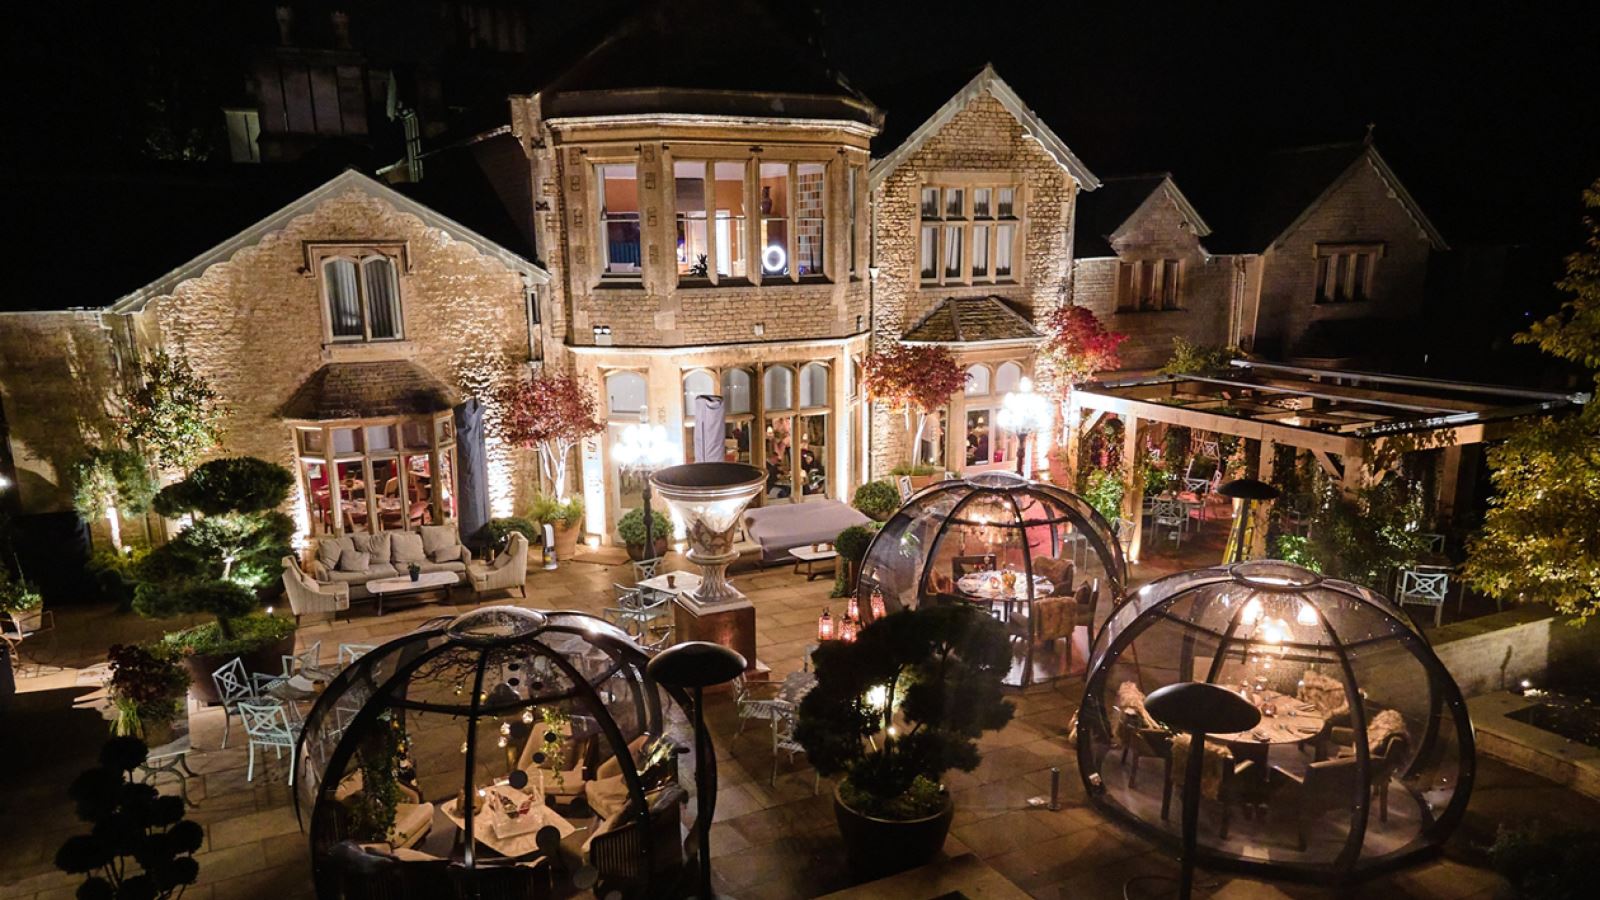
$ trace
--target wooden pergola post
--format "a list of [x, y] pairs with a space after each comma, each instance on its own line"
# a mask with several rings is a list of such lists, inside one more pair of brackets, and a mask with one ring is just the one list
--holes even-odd
[[1069, 387], [1065, 415], [1064, 442], [1065, 478], [1062, 487], [1068, 490], [1073, 490], [1076, 484], [1079, 462], [1083, 415], [1076, 396], [1076, 391]]
[[[1267, 538], [1268, 534], [1272, 501], [1259, 501], [1251, 504], [1250, 516], [1252, 520], [1248, 532], [1248, 542], [1244, 550], [1244, 560], [1268, 558]], [[1259, 451], [1255, 468], [1255, 477], [1260, 481], [1272, 484], [1273, 480], [1277, 443], [1270, 438], [1263, 438], [1259, 443]]]
[[1122, 456], [1124, 488], [1122, 506], [1122, 518], [1130, 524], [1131, 535], [1127, 543], [1127, 554], [1129, 563], [1137, 563], [1141, 555], [1142, 533], [1142, 515], [1144, 484], [1140, 469], [1144, 423], [1138, 417], [1124, 416], [1124, 443]]

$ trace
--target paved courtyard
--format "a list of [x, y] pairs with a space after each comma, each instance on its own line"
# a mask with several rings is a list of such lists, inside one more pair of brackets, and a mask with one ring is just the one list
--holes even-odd
[[[969, 854], [978, 861], [947, 862], [914, 888], [898, 887], [872, 896], [939, 895], [959, 890], [971, 896], [998, 896], [992, 886], [1009, 884], [1036, 898], [1118, 898], [1129, 876], [1176, 871], [1167, 854], [1111, 824], [1087, 806], [1066, 734], [1082, 682], [1073, 679], [1013, 695], [1018, 711], [1010, 726], [983, 739], [984, 761], [974, 772], [949, 775], [958, 810], [945, 854], [953, 861]], [[0, 898], [56, 899], [73, 897], [73, 882], [52, 868], [54, 850], [77, 827], [64, 791], [75, 774], [90, 763], [106, 730], [97, 712], [73, 708], [74, 699], [94, 692], [91, 667], [110, 643], [149, 638], [171, 626], [96, 607], [62, 607], [56, 633], [40, 647], [0, 738], [0, 867]], [[754, 722], [737, 740], [734, 704], [725, 694], [707, 705], [722, 776], [713, 835], [716, 878], [724, 891], [743, 898], [808, 898], [852, 887], [825, 780], [816, 796], [804, 757], [780, 762], [776, 785], [768, 785], [773, 763], [770, 732]], [[289, 900], [311, 896], [307, 843], [292, 810], [282, 767], [269, 761], [252, 783], [245, 780], [246, 750], [238, 728], [228, 750], [219, 749], [223, 719], [220, 709], [193, 712], [193, 817], [207, 828], [198, 886], [184, 895], [199, 900]], [[1486, 868], [1482, 852], [1500, 821], [1537, 817], [1578, 822], [1600, 820], [1600, 807], [1538, 778], [1480, 759], [1480, 779], [1466, 823], [1441, 859], [1342, 893], [1314, 886], [1273, 885], [1226, 875], [1206, 876], [1200, 894], [1220, 898], [1357, 896], [1431, 898], [1435, 900], [1497, 896], [1506, 886]], [[734, 570], [734, 583], [756, 603], [759, 654], [777, 679], [798, 668], [822, 608], [829, 606], [830, 578], [808, 581], [784, 568]], [[573, 560], [556, 572], [535, 571], [528, 579], [528, 599], [487, 598], [485, 602], [598, 612], [612, 597], [611, 583], [632, 581], [630, 568]], [[321, 639], [324, 658], [331, 662], [341, 642], [374, 643], [407, 631], [427, 618], [476, 605], [463, 593], [455, 606], [432, 605], [396, 610], [380, 618], [359, 606], [350, 622], [305, 625], [298, 635], [301, 648]], [[1051, 766], [1062, 768], [1063, 808], [1057, 812], [1029, 809], [1026, 799], [1048, 791]], [[1144, 881], [1133, 896], [1166, 896], [1171, 886]], [[686, 568], [681, 556], [672, 554], [670, 568]]]

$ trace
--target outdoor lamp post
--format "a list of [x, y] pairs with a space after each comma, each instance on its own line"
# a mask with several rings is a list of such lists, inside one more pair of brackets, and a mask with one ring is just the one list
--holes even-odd
[[1024, 462], [1028, 452], [1028, 440], [1034, 434], [1049, 427], [1050, 413], [1048, 400], [1034, 392], [1032, 379], [1025, 377], [1020, 380], [1018, 391], [1008, 392], [1003, 399], [1002, 409], [996, 414], [996, 422], [998, 426], [1017, 435], [1019, 440], [1019, 451], [1017, 455], [1017, 475], [1027, 477]]
[[613, 448], [613, 458], [617, 461], [620, 471], [643, 478], [642, 502], [645, 531], [645, 552], [647, 560], [654, 557], [653, 518], [651, 504], [653, 491], [650, 476], [653, 472], [673, 461], [673, 449], [662, 426], [648, 423], [648, 407], [640, 407], [640, 424], [627, 426], [621, 439]]

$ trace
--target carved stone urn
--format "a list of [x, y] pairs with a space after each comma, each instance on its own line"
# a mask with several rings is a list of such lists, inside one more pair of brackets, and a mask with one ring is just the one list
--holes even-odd
[[740, 516], [765, 485], [766, 475], [761, 469], [743, 464], [720, 462], [680, 464], [657, 471], [650, 477], [655, 488], [687, 529], [688, 560], [702, 567], [703, 579], [698, 589], [680, 595], [702, 613], [747, 602], [741, 593], [726, 581], [726, 566], [738, 558], [734, 543]]

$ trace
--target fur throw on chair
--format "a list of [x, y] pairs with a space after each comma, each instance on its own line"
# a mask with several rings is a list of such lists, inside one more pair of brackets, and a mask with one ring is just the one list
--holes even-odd
[[1325, 719], [1334, 720], [1348, 717], [1349, 713], [1348, 697], [1342, 682], [1336, 679], [1318, 672], [1308, 670], [1303, 674], [1297, 694], [1298, 699], [1311, 704]]

